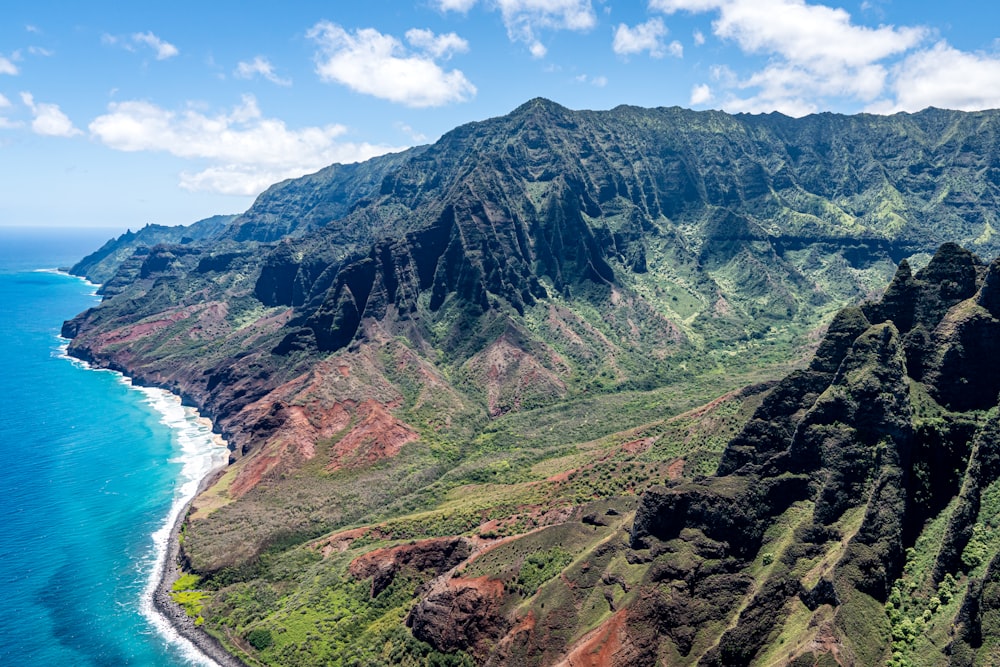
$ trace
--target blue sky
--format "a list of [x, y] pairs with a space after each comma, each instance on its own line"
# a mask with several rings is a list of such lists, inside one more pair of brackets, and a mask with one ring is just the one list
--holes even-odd
[[987, 3], [869, 0], [827, 4], [802, 0], [423, 0], [412, 2], [267, 2], [76, 3], [11, 0], [0, 14], [0, 225], [139, 227], [148, 222], [182, 225], [213, 214], [244, 211], [269, 183], [315, 171], [331, 162], [351, 162], [436, 139], [456, 125], [507, 113], [531, 97], [545, 96], [571, 108], [608, 109], [620, 104], [671, 106], [757, 113], [777, 110], [795, 116], [821, 111], [891, 113], [935, 106], [968, 110], [1000, 107], [1000, 10]]

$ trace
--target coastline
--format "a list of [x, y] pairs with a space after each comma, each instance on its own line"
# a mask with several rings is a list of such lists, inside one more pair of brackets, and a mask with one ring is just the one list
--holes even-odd
[[[225, 460], [210, 467], [194, 479], [190, 478], [189, 464], [194, 463], [192, 454], [188, 452], [182, 460], [183, 466], [178, 476], [183, 502], [178, 506], [176, 499], [165, 519], [164, 526], [151, 535], [157, 548], [152, 571], [140, 602], [140, 609], [164, 640], [179, 647], [187, 660], [215, 667], [248, 667], [246, 663], [227, 651], [218, 639], [194, 624], [194, 619], [171, 597], [172, 587], [180, 575], [180, 548], [179, 535], [194, 499], [222, 474], [226, 467]], [[172, 415], [164, 407], [162, 400], [167, 397], [178, 406], [183, 406], [183, 399], [166, 388], [136, 384], [133, 378], [121, 371], [94, 365], [90, 360], [72, 355], [69, 351], [69, 338], [58, 336], [62, 340], [60, 356], [87, 370], [114, 373], [125, 384], [145, 395], [150, 408], [161, 415], [163, 423], [174, 432], [180, 432], [179, 422], [185, 425], [196, 423], [207, 424], [212, 444], [228, 453], [228, 445], [222, 437], [214, 433], [214, 424], [195, 410], [194, 414]], [[63, 274], [81, 281], [93, 290], [91, 296], [97, 297], [100, 286], [81, 276], [77, 276], [61, 269], [35, 269], [41, 271]], [[193, 491], [184, 491], [192, 482], [196, 483]]]
[[[166, 553], [160, 568], [157, 583], [152, 595], [152, 605], [154, 612], [160, 616], [178, 636], [190, 642], [196, 650], [220, 667], [249, 667], [246, 663], [227, 651], [219, 640], [194, 624], [194, 619], [187, 615], [184, 609], [171, 598], [172, 584], [180, 577], [179, 550], [179, 534], [194, 498], [186, 502], [181, 511], [172, 524], [167, 541]], [[199, 495], [225, 468], [216, 468], [204, 477], [199, 483], [195, 496]]]
[[[210, 468], [196, 481], [197, 486], [181, 505], [173, 505], [163, 527], [151, 536], [159, 547], [150, 577], [149, 584], [143, 592], [140, 609], [164, 640], [179, 647], [187, 660], [215, 667], [248, 667], [246, 663], [227, 651], [218, 639], [194, 624], [194, 620], [171, 596], [173, 583], [180, 577], [180, 552], [179, 535], [194, 498], [207, 488], [225, 470], [226, 462]], [[119, 371], [93, 365], [88, 360], [73, 356], [68, 351], [68, 339], [60, 337], [63, 341], [61, 356], [87, 370], [114, 373], [123, 383], [144, 394], [151, 409], [159, 413], [168, 427], [176, 429], [176, 425], [168, 421], [170, 416], [156, 403], [156, 394], [169, 398], [179, 406], [183, 403], [180, 397], [164, 388], [136, 385], [132, 378]], [[228, 448], [221, 436], [213, 434], [213, 443], [228, 453]], [[196, 413], [194, 417], [184, 417], [187, 422], [212, 422]], [[182, 469], [178, 482], [185, 483]]]

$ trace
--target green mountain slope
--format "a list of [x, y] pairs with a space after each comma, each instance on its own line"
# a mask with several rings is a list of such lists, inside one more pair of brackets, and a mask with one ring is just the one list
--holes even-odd
[[[208, 415], [231, 443], [231, 464], [197, 500], [185, 525], [183, 554], [205, 591], [204, 625], [249, 659], [276, 664], [324, 664], [334, 655], [398, 665], [438, 660], [546, 664], [596, 651], [603, 662], [778, 662], [774, 620], [782, 619], [781, 641], [811, 642], [866, 664], [892, 656], [880, 635], [897, 631], [881, 606], [908, 565], [906, 553], [961, 491], [963, 466], [947, 457], [967, 450], [997, 397], [989, 365], [991, 272], [951, 244], [926, 264], [941, 242], [957, 240], [987, 257], [997, 254], [997, 113], [930, 110], [893, 116], [738, 116], [678, 109], [571, 111], [539, 98], [503, 117], [459, 127], [434, 144], [274, 185], [245, 213], [201, 238], [173, 239], [120, 260], [102, 304], [65, 324], [71, 353], [177, 392]], [[955, 600], [974, 588], [953, 559], [939, 568]], [[832, 317], [842, 305], [878, 295], [896, 274], [884, 300]], [[919, 586], [900, 591], [900, 619], [922, 598]], [[347, 628], [337, 620], [342, 607], [363, 619]], [[970, 601], [963, 618], [983, 624], [983, 612]], [[947, 429], [948, 456], [928, 451]]]
[[137, 269], [143, 260], [145, 250], [160, 244], [199, 244], [212, 241], [223, 232], [236, 215], [217, 215], [183, 227], [173, 227], [149, 224], [135, 232], [128, 231], [119, 237], [108, 241], [99, 249], [81, 260], [70, 269], [73, 274], [83, 276], [102, 285], [102, 294], [114, 294], [120, 285], [125, 285], [135, 277], [127, 268], [120, 276], [116, 275], [124, 264]]

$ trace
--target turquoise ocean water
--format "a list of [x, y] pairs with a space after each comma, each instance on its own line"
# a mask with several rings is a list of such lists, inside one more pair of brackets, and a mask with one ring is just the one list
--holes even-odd
[[164, 391], [134, 388], [117, 373], [90, 370], [64, 356], [65, 342], [58, 336], [62, 322], [98, 302], [93, 285], [50, 269], [72, 264], [112, 235], [109, 230], [35, 231], [0, 228], [0, 522], [0, 665], [125, 665], [174, 666], [207, 663], [186, 643], [174, 637], [149, 607], [150, 582], [160, 564], [169, 526], [203, 475], [226, 459], [227, 451], [213, 443], [206, 423]]

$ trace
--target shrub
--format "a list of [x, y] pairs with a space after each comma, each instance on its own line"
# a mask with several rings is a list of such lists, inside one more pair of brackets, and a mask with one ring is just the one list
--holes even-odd
[[263, 651], [273, 644], [273, 639], [270, 630], [263, 628], [255, 628], [247, 634], [246, 639], [250, 645], [259, 651]]

